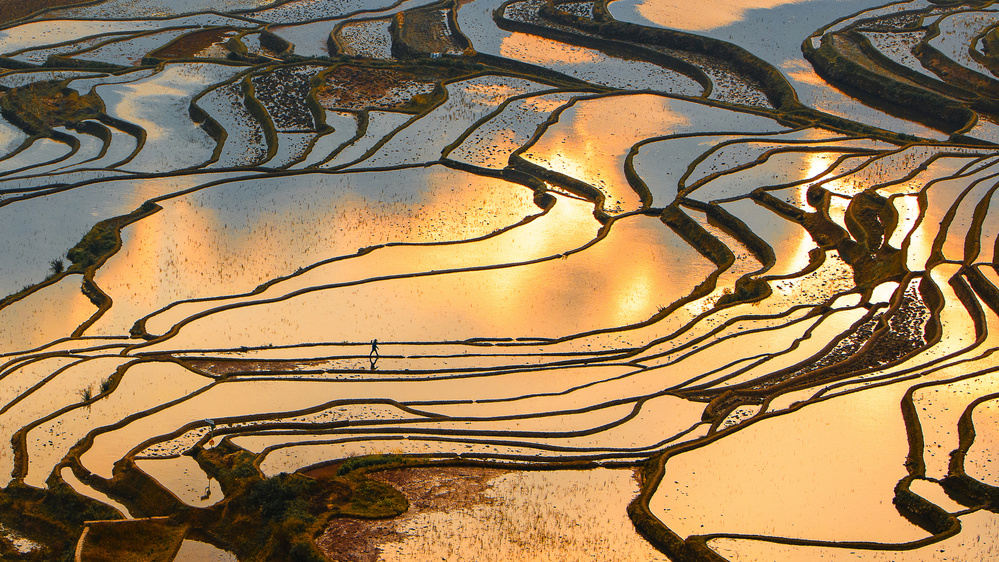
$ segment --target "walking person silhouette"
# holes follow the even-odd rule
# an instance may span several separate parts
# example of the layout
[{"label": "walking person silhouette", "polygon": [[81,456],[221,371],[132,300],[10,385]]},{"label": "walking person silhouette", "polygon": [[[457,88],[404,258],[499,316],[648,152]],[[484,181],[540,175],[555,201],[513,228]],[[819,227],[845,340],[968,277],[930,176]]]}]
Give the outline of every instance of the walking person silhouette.
[{"label": "walking person silhouette", "polygon": [[371,345],[371,350],[369,354],[369,359],[371,366],[371,370],[375,370],[377,361],[379,357],[377,339],[373,339]]}]

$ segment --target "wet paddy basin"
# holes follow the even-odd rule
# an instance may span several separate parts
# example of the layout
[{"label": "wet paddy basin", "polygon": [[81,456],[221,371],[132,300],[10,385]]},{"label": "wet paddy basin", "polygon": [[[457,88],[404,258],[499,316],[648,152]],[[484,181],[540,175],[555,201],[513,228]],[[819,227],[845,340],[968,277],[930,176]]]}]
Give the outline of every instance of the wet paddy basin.
[{"label": "wet paddy basin", "polygon": [[[611,19],[594,28],[607,6],[585,2],[508,4],[477,0],[452,8],[408,3],[188,2],[167,7],[151,0],[130,0],[62,10],[0,31],[0,48],[15,65],[53,63],[4,73],[0,214],[4,215],[0,276],[0,473],[0,558],[18,560],[130,556],[137,536],[167,559],[257,560],[295,555],[330,560],[548,559],[675,560],[707,555],[729,559],[955,559],[987,556],[994,541],[994,446],[997,297],[994,150],[972,138],[991,136],[989,109],[966,103],[978,122],[938,129],[926,115],[887,113],[867,96],[844,102],[836,77],[813,68],[797,47],[820,48],[824,34],[839,54],[864,67],[876,60],[840,40],[858,29],[886,56],[911,70],[903,84],[923,88],[948,61],[908,53],[925,44],[970,73],[989,67],[989,6],[966,11],[925,3],[813,2],[726,10],[716,3],[672,19],[686,39],[655,25],[668,6],[611,4]],[[154,61],[145,55],[195,44],[211,34],[215,59]],[[794,41],[753,35],[809,8],[811,20],[794,20]],[[975,75],[961,74],[947,88],[968,88]],[[327,58],[330,38],[344,51]]]}]

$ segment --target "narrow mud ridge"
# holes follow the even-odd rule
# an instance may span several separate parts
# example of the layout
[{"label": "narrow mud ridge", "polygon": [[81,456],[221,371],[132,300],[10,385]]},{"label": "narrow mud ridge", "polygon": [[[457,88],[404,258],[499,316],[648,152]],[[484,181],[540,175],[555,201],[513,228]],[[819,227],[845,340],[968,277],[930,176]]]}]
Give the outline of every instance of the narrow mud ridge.
[{"label": "narrow mud ridge", "polygon": [[[990,558],[999,482],[990,460],[999,387],[995,356],[999,306],[999,108],[997,4],[899,2],[848,14],[798,3],[759,11],[717,27],[674,16],[675,30],[656,23],[670,8],[652,3],[527,0],[422,3],[207,0],[184,14],[153,0],[107,0],[0,13],[0,311],[0,475],[0,560],[173,558],[196,540],[240,560],[475,560],[500,557],[621,560],[834,559],[856,551],[919,559],[935,548],[965,559]],[[797,34],[804,14],[824,27],[803,31],[801,48],[770,36],[780,25]]]}]

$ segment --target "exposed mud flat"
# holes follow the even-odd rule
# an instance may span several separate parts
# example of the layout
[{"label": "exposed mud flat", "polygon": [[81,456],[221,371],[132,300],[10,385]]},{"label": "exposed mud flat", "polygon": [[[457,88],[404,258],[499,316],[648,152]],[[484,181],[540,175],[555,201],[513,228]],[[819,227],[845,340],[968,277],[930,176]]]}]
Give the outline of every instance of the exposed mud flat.
[{"label": "exposed mud flat", "polygon": [[991,462],[999,382],[999,156],[999,57],[996,5],[911,1],[719,3],[675,13],[664,3],[471,0],[454,3],[289,0],[284,2],[122,0],[41,12],[0,29],[0,486],[0,559],[59,560],[81,552],[118,560],[151,547],[165,558],[387,560],[698,560],[888,558],[934,559],[941,549],[985,559],[994,545],[999,478]]}]

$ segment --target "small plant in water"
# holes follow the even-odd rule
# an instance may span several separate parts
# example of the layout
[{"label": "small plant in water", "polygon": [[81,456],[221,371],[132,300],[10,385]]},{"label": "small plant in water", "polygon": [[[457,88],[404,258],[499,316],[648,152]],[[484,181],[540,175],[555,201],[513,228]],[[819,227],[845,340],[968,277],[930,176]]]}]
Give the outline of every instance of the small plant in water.
[{"label": "small plant in water", "polygon": [[83,401],[89,401],[93,398],[93,393],[92,388],[89,386],[79,390],[79,394]]}]

